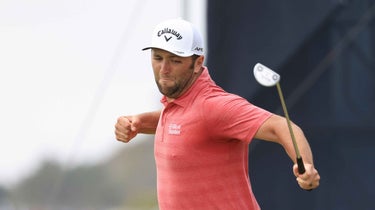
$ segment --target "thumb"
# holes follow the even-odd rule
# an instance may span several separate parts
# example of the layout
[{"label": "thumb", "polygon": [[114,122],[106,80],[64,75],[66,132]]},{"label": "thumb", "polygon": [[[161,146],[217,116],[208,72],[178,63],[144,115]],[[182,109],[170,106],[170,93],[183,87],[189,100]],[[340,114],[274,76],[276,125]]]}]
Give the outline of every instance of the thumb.
[{"label": "thumb", "polygon": [[131,125],[131,131],[135,132],[138,131],[138,130],[140,126],[140,121],[137,119],[133,119]]},{"label": "thumb", "polygon": [[296,177],[298,177],[299,174],[298,169],[298,164],[295,163],[293,166],[293,172]]}]

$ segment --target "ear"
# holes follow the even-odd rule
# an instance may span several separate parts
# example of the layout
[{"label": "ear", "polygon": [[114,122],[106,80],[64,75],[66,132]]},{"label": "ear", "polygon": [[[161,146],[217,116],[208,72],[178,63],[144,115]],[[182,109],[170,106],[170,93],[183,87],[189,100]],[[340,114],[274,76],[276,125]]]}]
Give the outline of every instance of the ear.
[{"label": "ear", "polygon": [[198,57],[195,62],[194,68],[194,72],[197,73],[200,71],[204,63],[204,56],[202,55]]}]

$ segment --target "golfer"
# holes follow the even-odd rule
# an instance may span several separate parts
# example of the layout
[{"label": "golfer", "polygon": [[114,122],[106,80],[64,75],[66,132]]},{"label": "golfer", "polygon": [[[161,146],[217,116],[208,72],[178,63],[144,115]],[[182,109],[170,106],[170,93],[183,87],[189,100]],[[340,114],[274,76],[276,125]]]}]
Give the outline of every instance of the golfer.
[{"label": "golfer", "polygon": [[[253,138],[274,142],[282,146],[292,161],[296,160],[294,148],[285,118],[269,112],[250,103],[245,99],[225,91],[221,88],[211,79],[208,68],[204,64],[204,48],[202,37],[196,28],[190,23],[182,19],[171,19],[158,24],[153,31],[151,45],[147,46],[144,50],[150,49],[153,72],[158,89],[163,95],[161,102],[164,106],[162,110],[141,113],[136,115],[119,117],[115,126],[116,139],[123,142],[128,142],[139,133],[155,134],[154,151],[157,173],[157,187],[158,203],[160,210],[183,210],[187,209],[198,210],[220,209],[225,210],[256,210],[260,209],[252,190],[248,170],[248,147]],[[309,190],[319,186],[320,175],[314,166],[312,153],[309,144],[302,131],[296,124],[292,123],[292,127],[302,156],[304,160],[305,173],[299,174],[296,162],[292,169],[298,184],[302,189]]]}]

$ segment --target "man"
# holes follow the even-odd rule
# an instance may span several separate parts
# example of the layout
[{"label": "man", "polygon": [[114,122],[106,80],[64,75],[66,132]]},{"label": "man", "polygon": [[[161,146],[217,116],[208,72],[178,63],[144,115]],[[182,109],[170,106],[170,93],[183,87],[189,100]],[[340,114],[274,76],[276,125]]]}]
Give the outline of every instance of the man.
[{"label": "man", "polygon": [[[204,61],[203,42],[200,34],[192,24],[181,19],[171,19],[157,25],[152,35],[152,44],[143,50],[151,49],[151,56],[152,66],[156,83],[163,96],[161,101],[164,106],[164,110],[144,113],[136,115],[119,117],[115,127],[116,139],[127,143],[139,133],[155,134],[154,150],[157,170],[157,185],[159,208],[163,210],[192,209],[196,210],[221,209],[225,210],[238,209],[256,210],[260,208],[253,194],[248,173],[248,144],[255,138],[275,142],[282,145],[291,159],[296,160],[295,153],[285,118],[271,113],[253,105],[243,98],[226,92],[215,84],[211,79],[207,67],[203,66]],[[292,123],[296,138],[306,170],[305,174],[298,174],[297,163],[292,167],[300,188],[308,190],[313,189],[319,186],[320,177],[314,166],[312,153],[302,130],[296,125]]]}]

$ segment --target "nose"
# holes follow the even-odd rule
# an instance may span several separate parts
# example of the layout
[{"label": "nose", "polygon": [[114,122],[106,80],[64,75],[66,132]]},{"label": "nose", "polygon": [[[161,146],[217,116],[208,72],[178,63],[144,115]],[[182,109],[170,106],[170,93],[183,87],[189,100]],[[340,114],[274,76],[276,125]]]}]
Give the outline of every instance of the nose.
[{"label": "nose", "polygon": [[160,68],[160,72],[163,73],[168,73],[170,70],[170,66],[168,62],[169,61],[163,60],[160,65],[161,65]]}]

